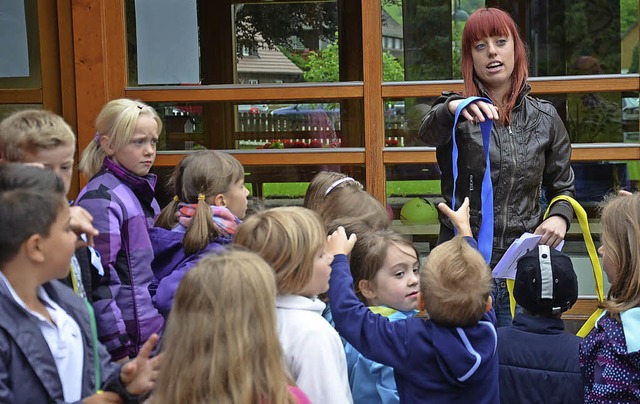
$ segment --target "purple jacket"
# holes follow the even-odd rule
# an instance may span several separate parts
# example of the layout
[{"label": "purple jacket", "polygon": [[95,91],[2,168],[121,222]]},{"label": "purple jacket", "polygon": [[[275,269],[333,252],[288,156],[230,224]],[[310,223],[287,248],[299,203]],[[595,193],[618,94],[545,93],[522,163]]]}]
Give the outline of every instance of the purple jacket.
[{"label": "purple jacket", "polygon": [[100,339],[115,360],[128,356],[136,356],[140,348],[152,333],[160,333],[165,322],[152,303],[148,288],[153,278],[151,267],[153,252],[148,230],[152,225],[159,212],[159,207],[154,195],[155,175],[150,174],[145,178],[132,174],[106,157],[102,170],[91,179],[78,196],[76,204],[85,208],[94,218],[93,224],[101,233],[95,240],[95,248],[99,251],[106,276],[109,280],[108,285],[94,293],[94,306]]},{"label": "purple jacket", "polygon": [[636,307],[621,313],[621,322],[614,319],[606,312],[598,319],[594,328],[580,344],[579,357],[584,384],[584,403],[593,403],[613,402],[618,403],[640,403],[640,331],[640,308]]},{"label": "purple jacket", "polygon": [[175,294],[181,280],[190,269],[205,255],[224,251],[224,245],[229,243],[228,239],[218,238],[211,242],[202,250],[194,254],[186,255],[182,243],[185,232],[175,230],[171,231],[158,227],[154,227],[149,230],[154,254],[154,259],[151,265],[155,278],[150,287],[153,304],[166,319],[172,306]]}]

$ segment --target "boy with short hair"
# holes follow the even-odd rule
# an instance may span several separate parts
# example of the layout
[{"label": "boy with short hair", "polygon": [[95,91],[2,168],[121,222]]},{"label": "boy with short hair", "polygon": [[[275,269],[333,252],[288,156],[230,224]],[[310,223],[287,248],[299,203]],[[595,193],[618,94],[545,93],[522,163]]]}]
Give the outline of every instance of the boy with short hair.
[{"label": "boy with short hair", "polygon": [[[69,191],[73,172],[76,142],[76,138],[70,126],[65,122],[63,118],[49,111],[43,110],[27,109],[12,114],[0,122],[0,155],[5,162],[37,163],[54,172],[63,180],[66,195]],[[101,278],[104,273],[99,254],[92,248],[82,247],[76,249],[65,283],[74,288],[77,294],[90,301],[94,300],[92,295],[98,287]],[[92,216],[82,207],[71,207],[71,226],[80,234],[87,234],[87,244],[93,245],[92,237],[98,233],[91,224]]]},{"label": "boy with short hair", "polygon": [[575,403],[583,401],[583,385],[578,356],[581,338],[565,332],[561,314],[571,308],[578,298],[578,282],[570,257],[563,253],[545,245],[540,245],[520,258],[518,262],[513,294],[516,301],[523,309],[523,313],[516,314],[511,327],[498,328],[499,377],[501,402],[558,402]]},{"label": "boy with short hair", "polygon": [[[456,402],[497,403],[499,399],[498,390],[498,361],[496,353],[497,340],[491,294],[492,283],[490,270],[477,248],[469,223],[469,202],[466,198],[459,210],[454,212],[443,204],[439,205],[440,210],[449,217],[458,230],[458,236],[434,248],[421,271],[419,309],[426,309],[430,319],[416,317],[390,322],[384,317],[373,313],[358,300],[352,289],[352,281],[346,254],[335,255],[328,293],[336,328],[341,335],[366,357],[394,368],[400,403],[437,402]],[[328,252],[336,251],[334,245],[345,237],[344,229],[340,228],[337,233],[331,235],[328,242]]]},{"label": "boy with short hair", "polygon": [[150,339],[143,353],[134,360],[121,367],[110,362],[110,356],[92,332],[89,315],[84,302],[56,280],[67,272],[71,257],[75,249],[77,237],[69,225],[70,217],[62,180],[50,171],[28,165],[8,163],[0,167],[0,228],[12,230],[0,232],[0,401],[21,403],[64,402],[76,402],[89,397],[94,401],[116,402],[123,398],[129,402],[152,388],[159,363],[159,358],[149,359],[149,355],[158,337]]}]

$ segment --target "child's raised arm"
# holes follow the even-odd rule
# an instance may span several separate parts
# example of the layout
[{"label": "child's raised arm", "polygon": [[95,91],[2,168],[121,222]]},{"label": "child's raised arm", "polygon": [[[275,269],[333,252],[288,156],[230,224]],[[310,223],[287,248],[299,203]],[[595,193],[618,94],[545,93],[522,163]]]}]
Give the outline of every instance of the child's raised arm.
[{"label": "child's raised arm", "polygon": [[357,239],[356,233],[353,233],[347,237],[344,227],[340,226],[335,231],[327,237],[327,252],[334,255],[343,254],[348,255],[353,248]]},{"label": "child's raised arm", "polygon": [[438,209],[449,218],[457,230],[459,235],[466,237],[473,237],[470,225],[470,219],[469,198],[465,197],[463,202],[461,206],[455,212],[444,203],[438,203]]}]

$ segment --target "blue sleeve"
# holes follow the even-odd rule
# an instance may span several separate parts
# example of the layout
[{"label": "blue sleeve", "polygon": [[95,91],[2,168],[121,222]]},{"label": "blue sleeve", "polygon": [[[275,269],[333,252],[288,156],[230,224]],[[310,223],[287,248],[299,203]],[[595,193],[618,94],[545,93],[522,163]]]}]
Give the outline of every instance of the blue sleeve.
[{"label": "blue sleeve", "polygon": [[352,345],[364,356],[374,361],[399,369],[404,369],[410,366],[409,361],[411,354],[411,320],[422,322],[422,320],[412,318],[393,322],[388,321],[385,317],[372,313],[363,303],[358,300],[352,288],[353,282],[349,267],[347,256],[343,254],[335,255],[333,263],[328,294],[336,329],[344,339]]}]

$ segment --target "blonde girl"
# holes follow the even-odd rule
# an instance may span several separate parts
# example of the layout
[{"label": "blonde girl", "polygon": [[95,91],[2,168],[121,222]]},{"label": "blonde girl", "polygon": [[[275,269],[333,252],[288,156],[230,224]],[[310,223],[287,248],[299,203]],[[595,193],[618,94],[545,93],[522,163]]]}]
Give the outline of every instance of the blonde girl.
[{"label": "blonde girl", "polygon": [[159,207],[154,195],[156,176],[149,172],[155,160],[158,137],[162,129],[162,122],[154,109],[142,102],[128,99],[117,99],[106,103],[96,119],[96,133],[94,139],[82,153],[80,168],[89,180],[88,184],[82,189],[75,203],[84,208],[93,216],[93,225],[100,233],[95,238],[95,247],[100,254],[109,288],[99,296],[93,296],[99,338],[116,361],[136,356],[144,343],[152,334],[161,332],[164,320],[152,304],[148,288],[153,278],[151,267],[153,253],[148,230],[153,224],[159,212]]},{"label": "blonde girl", "polygon": [[278,326],[278,333],[289,373],[298,386],[305,392],[314,403],[351,403],[352,399],[348,383],[345,356],[341,340],[337,333],[321,315],[326,305],[316,296],[327,291],[333,255],[325,251],[327,240],[326,230],[317,213],[303,207],[278,207],[253,214],[239,227],[234,239],[234,244],[243,246],[257,253],[271,265],[275,274],[278,295],[276,299]]},{"label": "blonde girl", "polygon": [[282,352],[276,330],[275,299],[276,291],[273,273],[268,264],[256,254],[245,251],[230,251],[222,254],[207,256],[185,275],[176,293],[175,303],[168,320],[163,347],[164,356],[161,366],[157,389],[151,400],[152,404],[175,403],[310,403],[305,395],[293,383],[284,370],[282,360]]},{"label": "blonde girl", "polygon": [[[357,296],[372,312],[380,314],[393,321],[415,316],[419,289],[419,263],[418,254],[413,244],[400,234],[388,229],[357,233],[358,237],[350,256],[350,266],[354,281],[354,288]],[[350,382],[354,403],[398,403],[399,399],[395,382],[393,368],[375,362],[364,357],[350,343],[344,343]]]},{"label": "blonde girl", "polygon": [[222,252],[231,239],[246,212],[248,191],[244,184],[244,169],[240,162],[229,154],[217,151],[203,150],[186,156],[175,169],[170,181],[170,186],[175,192],[174,198],[162,211],[150,233],[155,256],[152,266],[155,278],[150,289],[155,307],[166,317],[171,307],[179,283],[186,273],[206,254]]},{"label": "blonde girl", "polygon": [[637,330],[640,326],[640,194],[636,193],[630,195],[612,196],[608,198],[602,211],[602,246],[597,250],[602,258],[603,268],[611,285],[608,296],[603,305],[605,310],[604,314],[598,319],[594,328],[581,343],[579,356],[584,385],[585,403],[608,402],[640,402],[640,335]]}]

